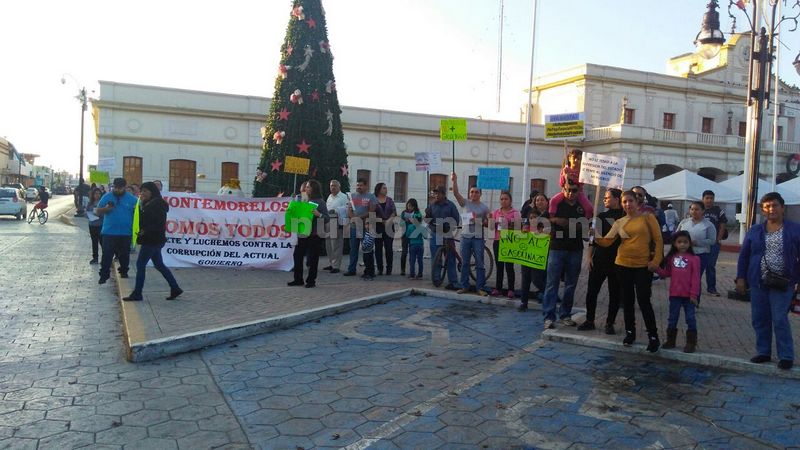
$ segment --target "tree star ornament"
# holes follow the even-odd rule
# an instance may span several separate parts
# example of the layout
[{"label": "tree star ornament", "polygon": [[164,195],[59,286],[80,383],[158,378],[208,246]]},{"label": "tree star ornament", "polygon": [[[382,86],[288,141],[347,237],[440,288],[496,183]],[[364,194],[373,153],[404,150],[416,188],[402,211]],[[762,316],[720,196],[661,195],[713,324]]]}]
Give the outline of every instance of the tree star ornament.
[{"label": "tree star ornament", "polygon": [[279,120],[281,120],[288,121],[291,113],[292,112],[288,111],[285,107],[278,113],[279,115]]},{"label": "tree star ornament", "polygon": [[271,169],[273,172],[278,171],[279,171],[283,161],[277,160],[271,163]]},{"label": "tree star ornament", "polygon": [[288,56],[292,56],[293,52],[294,49],[292,45],[288,45],[286,48],[286,55]]},{"label": "tree star ornament", "polygon": [[281,144],[286,134],[285,131],[276,131],[273,135],[273,140],[279,145]]},{"label": "tree star ornament", "polygon": [[301,92],[298,88],[290,95],[290,101],[293,103],[298,104],[302,104],[303,100]]},{"label": "tree star ornament", "polygon": [[304,56],[305,58],[303,63],[296,68],[300,71],[304,72],[308,66],[313,55],[314,51],[314,50],[309,47],[311,46],[306,45],[304,51]]},{"label": "tree star ornament", "polygon": [[349,170],[347,165],[345,164],[340,167],[340,168],[342,176],[348,176]]},{"label": "tree star ornament", "polygon": [[303,139],[300,144],[296,145],[298,149],[299,153],[304,153],[308,154],[309,153],[309,149],[311,146],[310,144],[306,143],[307,142]]},{"label": "tree star ornament", "polygon": [[316,28],[316,22],[313,18],[309,18],[306,22],[309,28]]},{"label": "tree star ornament", "polygon": [[319,91],[315,89],[311,94],[311,99],[312,101],[317,102],[320,100],[320,96]]}]

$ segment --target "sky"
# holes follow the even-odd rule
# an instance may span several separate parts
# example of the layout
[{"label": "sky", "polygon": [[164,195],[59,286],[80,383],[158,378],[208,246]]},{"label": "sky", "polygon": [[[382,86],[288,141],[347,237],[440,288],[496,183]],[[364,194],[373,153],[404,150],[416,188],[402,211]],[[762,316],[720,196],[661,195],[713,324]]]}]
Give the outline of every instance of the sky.
[{"label": "sky", "polygon": [[[192,0],[141,0],[134,2],[83,0],[76,2],[39,0],[0,2],[3,69],[0,73],[0,133],[21,152],[41,155],[36,163],[77,173],[80,138],[80,105],[75,98],[81,85],[86,87],[90,97],[99,97],[99,80],[268,97],[272,96],[283,42],[293,0]],[[500,108],[497,112],[500,0],[324,0],[339,100],[342,105],[433,114],[445,117],[477,117],[516,121],[527,99],[526,88],[531,68],[532,0],[504,0]],[[534,75],[550,73],[586,63],[593,63],[663,73],[668,58],[691,51],[708,0],[538,0]],[[800,30],[784,38],[780,76],[788,82],[800,85],[800,78],[790,64],[800,49]],[[84,148],[85,164],[95,163],[98,156],[90,110],[86,116]],[[727,37],[731,27],[724,0],[720,24]],[[741,12],[737,17],[740,32],[747,21]]]}]

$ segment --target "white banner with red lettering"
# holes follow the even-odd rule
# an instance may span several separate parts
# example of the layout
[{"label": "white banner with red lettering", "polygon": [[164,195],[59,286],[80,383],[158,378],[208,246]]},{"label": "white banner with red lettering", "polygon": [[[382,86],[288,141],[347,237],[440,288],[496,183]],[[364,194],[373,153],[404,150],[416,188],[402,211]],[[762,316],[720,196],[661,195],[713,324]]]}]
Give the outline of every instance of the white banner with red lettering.
[{"label": "white banner with red lettering", "polygon": [[171,192],[166,192],[164,198],[170,206],[167,216],[167,242],[162,250],[164,263],[169,267],[216,267],[257,268],[289,271],[293,265],[293,250],[297,237],[284,230],[284,213],[289,203],[289,198],[250,198]]}]

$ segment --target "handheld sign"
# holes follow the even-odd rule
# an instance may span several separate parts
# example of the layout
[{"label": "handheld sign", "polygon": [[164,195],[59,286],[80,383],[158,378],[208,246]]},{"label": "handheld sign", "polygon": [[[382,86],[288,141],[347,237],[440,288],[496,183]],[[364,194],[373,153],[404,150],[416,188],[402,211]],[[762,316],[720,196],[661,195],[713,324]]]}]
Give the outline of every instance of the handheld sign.
[{"label": "handheld sign", "polygon": [[510,172],[510,168],[500,168],[478,167],[478,174],[477,187],[481,189],[494,190],[509,190]]},{"label": "handheld sign", "polygon": [[95,183],[99,185],[106,185],[110,183],[109,178],[109,174],[107,171],[91,170],[89,172],[89,183]]},{"label": "handheld sign", "polygon": [[624,185],[624,177],[626,165],[626,158],[600,154],[588,153],[584,152],[582,156],[579,179],[578,181],[582,183],[611,188],[621,189]]},{"label": "handheld sign", "polygon": [[573,138],[581,138],[585,137],[585,119],[583,111],[582,112],[569,113],[549,115],[545,115],[545,140],[557,140]]},{"label": "handheld sign", "polygon": [[115,169],[116,161],[114,157],[102,157],[98,159],[98,163],[95,169],[99,171],[109,172],[113,172]]},{"label": "handheld sign", "polygon": [[287,156],[285,162],[284,168],[284,172],[302,175],[307,175],[309,170],[310,162],[310,158],[302,158],[290,156]]},{"label": "handheld sign", "polygon": [[416,171],[428,171],[430,167],[429,156],[429,152],[415,152],[415,161]]},{"label": "handheld sign", "polygon": [[467,140],[467,124],[466,119],[440,119],[440,141],[462,141]]},{"label": "handheld sign", "polygon": [[428,160],[429,164],[429,170],[435,172],[442,171],[442,165],[441,152],[428,152],[429,158]]},{"label": "handheld sign", "polygon": [[498,257],[499,261],[517,264],[541,270],[546,270],[547,266],[547,261],[550,243],[550,235],[512,230],[500,230],[499,254]]},{"label": "handheld sign", "polygon": [[286,231],[306,236],[310,234],[312,221],[314,220],[313,211],[317,208],[318,204],[311,202],[291,201],[288,206],[284,218]]}]

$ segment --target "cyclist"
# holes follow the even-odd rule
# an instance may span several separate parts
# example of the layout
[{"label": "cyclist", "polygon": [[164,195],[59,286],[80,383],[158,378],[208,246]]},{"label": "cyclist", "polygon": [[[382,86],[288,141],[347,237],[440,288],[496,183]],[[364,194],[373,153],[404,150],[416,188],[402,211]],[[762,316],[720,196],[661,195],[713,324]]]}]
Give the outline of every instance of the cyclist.
[{"label": "cyclist", "polygon": [[[431,255],[434,256],[440,246],[445,245],[452,251],[447,252],[446,261],[446,269],[448,281],[445,289],[452,290],[458,290],[461,288],[457,273],[454,251],[455,253],[455,247],[454,236],[455,230],[460,224],[460,215],[457,208],[454,203],[446,198],[446,188],[442,185],[434,187],[434,200],[426,209],[425,217],[431,219],[431,230],[433,233],[431,237]],[[434,284],[438,286],[439,279],[439,275],[435,269],[433,273]]]},{"label": "cyclist", "polygon": [[35,217],[47,208],[49,199],[49,195],[46,191],[44,186],[40,186],[38,189],[38,193],[37,198],[39,201],[34,207],[31,213]]}]

